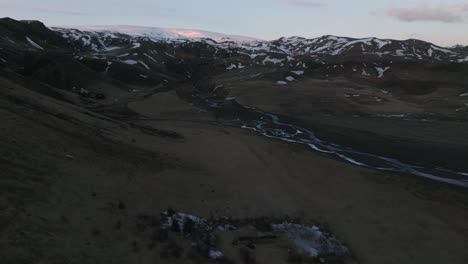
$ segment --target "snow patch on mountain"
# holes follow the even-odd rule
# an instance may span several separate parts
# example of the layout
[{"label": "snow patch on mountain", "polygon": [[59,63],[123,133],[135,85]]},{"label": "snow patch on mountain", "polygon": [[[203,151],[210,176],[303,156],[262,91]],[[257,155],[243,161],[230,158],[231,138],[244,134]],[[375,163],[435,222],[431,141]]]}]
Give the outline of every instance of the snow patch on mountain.
[{"label": "snow patch on mountain", "polygon": [[468,56],[464,59],[459,59],[458,62],[468,62]]},{"label": "snow patch on mountain", "polygon": [[32,40],[28,37],[26,37],[26,39],[29,43],[29,44],[38,49],[43,50],[44,50],[41,46]]},{"label": "snow patch on mountain", "polygon": [[445,53],[456,54],[456,52],[446,49],[438,47],[437,46],[431,45],[431,47],[432,49],[440,51]]}]

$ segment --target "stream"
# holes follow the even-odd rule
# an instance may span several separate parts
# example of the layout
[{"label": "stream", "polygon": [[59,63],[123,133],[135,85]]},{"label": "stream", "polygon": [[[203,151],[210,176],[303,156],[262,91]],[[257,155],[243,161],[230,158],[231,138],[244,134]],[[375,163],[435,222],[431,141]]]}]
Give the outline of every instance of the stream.
[{"label": "stream", "polygon": [[247,129],[255,132],[263,136],[288,142],[294,144],[306,145],[312,151],[317,152],[323,155],[350,163],[358,166],[370,168],[382,171],[391,171],[401,173],[406,173],[453,185],[468,188],[468,173],[454,171],[446,168],[415,166],[393,158],[380,156],[324,141],[318,138],[313,131],[290,123],[285,123],[276,115],[264,112],[257,109],[243,106],[234,101],[227,104],[224,99],[209,98],[205,99],[206,107],[211,111],[215,112],[218,117],[229,120],[240,121],[242,129]]}]

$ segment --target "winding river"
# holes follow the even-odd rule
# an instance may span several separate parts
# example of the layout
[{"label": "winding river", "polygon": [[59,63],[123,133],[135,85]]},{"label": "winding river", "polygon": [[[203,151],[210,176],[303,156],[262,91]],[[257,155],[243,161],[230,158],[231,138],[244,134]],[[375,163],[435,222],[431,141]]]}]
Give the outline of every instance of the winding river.
[{"label": "winding river", "polygon": [[433,180],[449,184],[467,188],[468,186],[468,173],[454,171],[449,169],[438,167],[426,167],[411,165],[399,160],[363,152],[343,146],[323,141],[316,136],[313,131],[293,124],[282,122],[278,116],[255,109],[239,105],[235,101],[227,105],[224,100],[211,99],[204,99],[207,104],[208,108],[222,118],[239,121],[243,129],[248,129],[266,137],[285,141],[290,143],[306,145],[312,151],[362,167],[366,167],[382,171],[390,171],[402,173],[407,173],[427,178]]}]

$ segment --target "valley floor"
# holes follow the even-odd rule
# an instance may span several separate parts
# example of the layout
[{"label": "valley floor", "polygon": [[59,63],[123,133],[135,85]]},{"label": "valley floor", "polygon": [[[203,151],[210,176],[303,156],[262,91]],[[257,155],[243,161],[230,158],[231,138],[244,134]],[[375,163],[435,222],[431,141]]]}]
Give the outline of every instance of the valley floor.
[{"label": "valley floor", "polygon": [[[0,92],[0,110],[2,118],[0,133],[0,162],[2,169],[0,183],[0,263],[201,263],[214,261],[187,259],[186,253],[179,257],[162,258],[161,251],[165,246],[138,228],[141,215],[157,217],[169,207],[203,217],[228,216],[236,218],[297,216],[326,224],[337,237],[346,244],[356,258],[348,263],[459,263],[468,263],[468,226],[468,193],[464,190],[424,180],[416,177],[368,170],[321,156],[300,147],[268,139],[230,125],[180,99],[174,91],[160,93],[128,104],[129,108],[145,118],[117,120],[37,94],[6,80],[1,80],[4,85]],[[256,255],[257,263],[285,263],[286,256],[278,255]]]}]

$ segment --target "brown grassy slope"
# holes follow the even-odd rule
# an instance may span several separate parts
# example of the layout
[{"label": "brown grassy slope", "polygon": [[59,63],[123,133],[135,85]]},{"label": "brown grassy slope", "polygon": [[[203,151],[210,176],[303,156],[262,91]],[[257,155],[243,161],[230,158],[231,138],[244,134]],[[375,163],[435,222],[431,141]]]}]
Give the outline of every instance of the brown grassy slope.
[{"label": "brown grassy slope", "polygon": [[[158,242],[151,248],[152,235],[138,230],[139,214],[156,216],[169,206],[201,216],[226,215],[235,217],[299,215],[326,223],[356,254],[360,263],[465,263],[468,259],[465,249],[468,242],[466,224],[467,214],[466,193],[410,177],[374,172],[318,156],[300,148],[262,138],[245,131],[215,122],[211,114],[200,112],[170,94],[159,95],[131,104],[131,108],[139,113],[159,120],[138,121],[138,125],[145,125],[160,129],[173,130],[183,135],[183,139],[166,138],[143,133],[127,124],[35,93],[3,79],[0,94],[2,115],[4,124],[0,130],[2,158],[0,218],[2,225],[0,253],[2,263],[29,263],[33,262],[60,263],[191,263],[184,257],[177,259],[160,259],[160,253],[164,245]],[[175,110],[159,108],[164,103]],[[275,263],[278,259],[267,259],[266,263]]]}]

